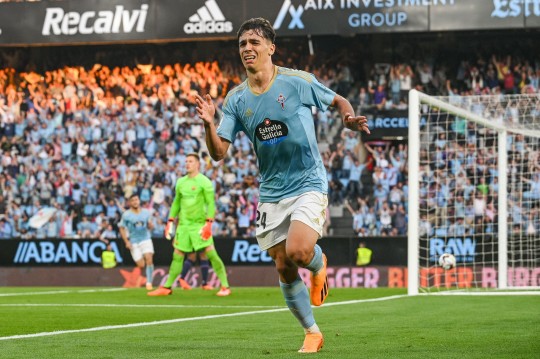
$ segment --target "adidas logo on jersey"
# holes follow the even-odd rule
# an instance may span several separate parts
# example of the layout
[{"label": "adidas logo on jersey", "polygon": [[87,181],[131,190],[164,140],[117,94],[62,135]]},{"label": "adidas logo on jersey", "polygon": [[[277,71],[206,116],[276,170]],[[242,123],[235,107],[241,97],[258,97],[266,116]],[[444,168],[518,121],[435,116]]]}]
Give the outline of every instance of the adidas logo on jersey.
[{"label": "adidas logo on jersey", "polygon": [[215,0],[207,0],[204,6],[197,10],[197,13],[193,15],[189,18],[189,22],[185,24],[183,28],[186,34],[220,33],[229,33],[233,31],[233,26],[231,22],[226,20]]}]

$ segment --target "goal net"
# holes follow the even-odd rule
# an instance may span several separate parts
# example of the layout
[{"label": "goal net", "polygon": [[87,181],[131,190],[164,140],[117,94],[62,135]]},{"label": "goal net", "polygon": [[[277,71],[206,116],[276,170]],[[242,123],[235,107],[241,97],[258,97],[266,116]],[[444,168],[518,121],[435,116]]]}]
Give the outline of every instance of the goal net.
[{"label": "goal net", "polygon": [[[413,90],[409,95],[409,183],[408,276],[408,294],[457,290],[468,292],[487,289],[540,288],[540,95],[457,96],[445,97],[432,97]],[[444,253],[452,253],[457,261],[455,268],[446,271],[438,265],[438,257]]]}]

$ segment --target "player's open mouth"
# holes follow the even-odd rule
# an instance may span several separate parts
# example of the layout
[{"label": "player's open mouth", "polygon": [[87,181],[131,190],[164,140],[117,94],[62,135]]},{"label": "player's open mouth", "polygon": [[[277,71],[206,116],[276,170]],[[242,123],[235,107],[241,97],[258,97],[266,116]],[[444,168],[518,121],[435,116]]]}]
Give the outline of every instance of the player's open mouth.
[{"label": "player's open mouth", "polygon": [[244,56],[244,61],[247,62],[251,62],[255,60],[255,56],[253,55],[246,55],[248,56]]}]

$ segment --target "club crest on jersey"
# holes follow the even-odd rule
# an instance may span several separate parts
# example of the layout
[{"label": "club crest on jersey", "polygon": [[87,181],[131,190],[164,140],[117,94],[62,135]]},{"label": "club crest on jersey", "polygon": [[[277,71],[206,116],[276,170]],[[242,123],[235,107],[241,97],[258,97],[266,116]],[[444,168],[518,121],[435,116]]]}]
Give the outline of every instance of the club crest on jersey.
[{"label": "club crest on jersey", "polygon": [[277,102],[281,104],[282,110],[284,110],[284,107],[286,99],[284,95],[283,94],[279,94],[278,99],[277,97]]},{"label": "club crest on jersey", "polygon": [[286,124],[280,121],[270,119],[266,117],[256,128],[255,133],[256,137],[260,140],[263,145],[274,145],[282,141],[287,137],[288,133],[288,128]]}]

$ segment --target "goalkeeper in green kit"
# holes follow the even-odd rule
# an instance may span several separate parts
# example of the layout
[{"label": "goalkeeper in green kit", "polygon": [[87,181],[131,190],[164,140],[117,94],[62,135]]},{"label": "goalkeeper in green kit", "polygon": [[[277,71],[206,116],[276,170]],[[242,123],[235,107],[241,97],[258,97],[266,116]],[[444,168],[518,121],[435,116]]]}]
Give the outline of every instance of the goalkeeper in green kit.
[{"label": "goalkeeper in green kit", "polygon": [[[173,242],[174,251],[173,258],[169,271],[169,275],[165,285],[147,294],[151,296],[163,296],[172,294],[172,286],[182,269],[186,253],[199,252],[200,261],[209,260],[215,272],[221,283],[221,289],[217,292],[217,296],[227,296],[231,294],[229,286],[225,267],[215,248],[212,236],[212,224],[215,213],[214,189],[211,180],[199,172],[200,166],[200,159],[197,153],[187,154],[186,163],[187,175],[178,179],[175,188],[175,197],[171,207],[165,231],[165,237],[169,240],[174,237]],[[173,235],[176,217],[178,221],[175,235]]]}]

